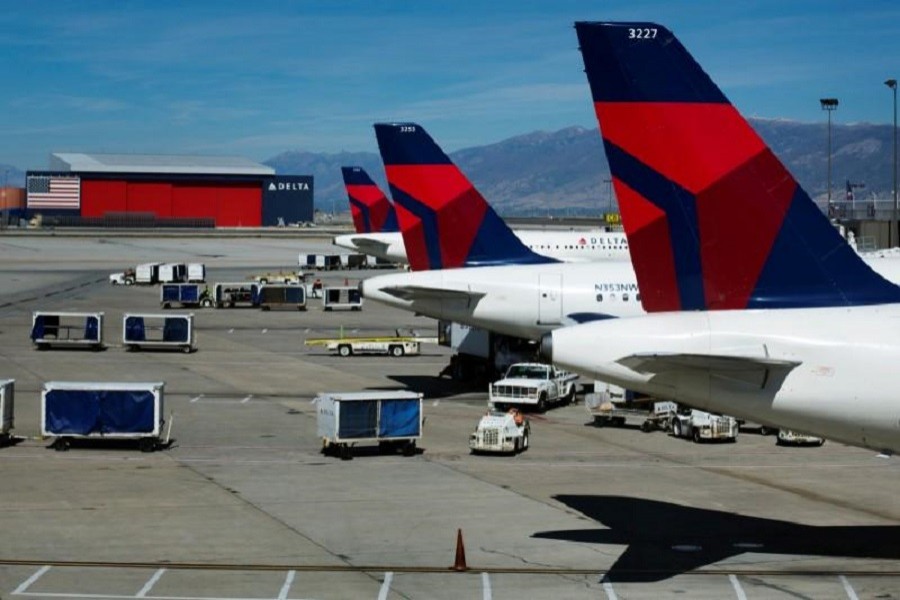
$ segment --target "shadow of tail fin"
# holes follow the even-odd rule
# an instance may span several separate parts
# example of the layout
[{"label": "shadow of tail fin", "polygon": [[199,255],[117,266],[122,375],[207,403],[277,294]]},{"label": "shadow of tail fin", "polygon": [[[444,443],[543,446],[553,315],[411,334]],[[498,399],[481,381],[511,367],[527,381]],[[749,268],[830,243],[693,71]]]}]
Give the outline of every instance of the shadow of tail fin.
[{"label": "shadow of tail fin", "polygon": [[375,124],[376,136],[397,211],[409,262],[413,270],[437,269],[505,264],[536,264],[556,261],[533,252],[519,240],[478,191],[421,126],[413,123]]},{"label": "shadow of tail fin", "polygon": [[900,290],[863,263],[768,147],[670,31],[654,23],[577,22],[575,26],[637,276],[646,311],[838,306],[900,302]]},{"label": "shadow of tail fin", "polygon": [[360,167],[342,167],[343,178],[350,205],[354,226],[357,233],[399,232],[399,227],[396,214],[393,206],[382,191],[375,183],[364,169]]}]

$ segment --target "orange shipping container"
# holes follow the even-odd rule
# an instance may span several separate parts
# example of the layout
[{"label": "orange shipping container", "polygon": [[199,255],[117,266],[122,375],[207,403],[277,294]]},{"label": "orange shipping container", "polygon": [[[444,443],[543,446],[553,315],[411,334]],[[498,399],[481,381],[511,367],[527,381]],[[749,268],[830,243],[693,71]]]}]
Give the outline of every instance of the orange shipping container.
[{"label": "orange shipping container", "polygon": [[0,187],[0,210],[11,209],[25,209],[25,191],[23,188],[7,187]]}]

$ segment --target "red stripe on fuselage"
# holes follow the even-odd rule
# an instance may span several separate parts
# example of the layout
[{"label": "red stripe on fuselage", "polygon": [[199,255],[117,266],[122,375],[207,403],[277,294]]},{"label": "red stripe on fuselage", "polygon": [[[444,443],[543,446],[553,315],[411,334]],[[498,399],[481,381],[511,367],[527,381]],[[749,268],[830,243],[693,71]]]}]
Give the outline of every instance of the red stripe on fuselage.
[{"label": "red stripe on fuselage", "polygon": [[637,276],[642,305],[647,312],[676,311],[681,309],[681,304],[673,255],[667,220],[664,212],[621,181],[614,179],[615,190],[627,235],[632,262]]},{"label": "red stripe on fuselage", "polygon": [[696,196],[696,203],[706,305],[710,309],[738,309],[745,308],[782,226],[797,186],[796,182],[770,150],[766,149]]},{"label": "red stripe on fuselage", "polygon": [[604,139],[608,140],[644,164],[696,195],[700,193],[765,149],[765,144],[732,105],[721,103],[678,103],[596,102],[595,109]]},{"label": "red stripe on fuselage", "polygon": [[469,181],[454,165],[403,165],[385,166],[390,183],[435,212],[438,231],[440,251],[444,268],[455,268],[463,265],[467,257],[487,209],[486,202]]}]

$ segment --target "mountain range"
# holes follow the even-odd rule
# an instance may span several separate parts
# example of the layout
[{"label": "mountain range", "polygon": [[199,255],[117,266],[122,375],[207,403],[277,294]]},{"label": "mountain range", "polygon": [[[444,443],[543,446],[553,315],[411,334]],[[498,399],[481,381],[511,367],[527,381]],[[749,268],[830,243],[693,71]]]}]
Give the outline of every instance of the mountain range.
[{"label": "mountain range", "polygon": [[[575,126],[552,132],[539,131],[510,138],[493,144],[459,150],[449,155],[500,214],[511,216],[558,214],[596,215],[616,208],[610,201],[609,170],[598,129]],[[832,125],[832,200],[844,200],[847,180],[856,185],[856,201],[877,197],[889,200],[892,188],[891,166],[893,160],[892,126],[860,123]],[[823,204],[827,201],[828,130],[826,124],[750,118],[751,124],[814,199]],[[327,212],[347,211],[347,200],[340,174],[340,166],[361,166],[387,191],[382,163],[375,153],[322,153],[287,151],[264,162],[281,174],[310,174],[314,176],[316,209]]]}]

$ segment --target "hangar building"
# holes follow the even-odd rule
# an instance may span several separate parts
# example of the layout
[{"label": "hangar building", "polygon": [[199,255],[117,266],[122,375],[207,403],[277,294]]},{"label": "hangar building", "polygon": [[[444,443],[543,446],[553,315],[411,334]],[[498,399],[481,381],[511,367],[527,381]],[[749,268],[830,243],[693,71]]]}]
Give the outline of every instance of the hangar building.
[{"label": "hangar building", "polygon": [[252,227],[313,220],[313,176],[276,175],[273,168],[238,157],[62,153],[53,153],[48,171],[28,171],[26,178],[26,209],[30,216],[40,213],[46,216],[65,217],[73,224],[97,223],[113,217],[126,224],[131,219],[152,217],[160,224],[191,222],[220,227]]}]

